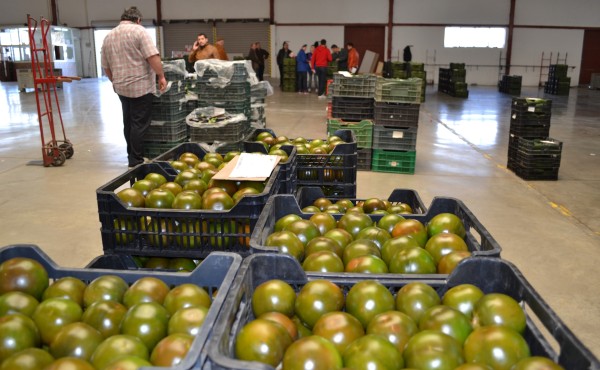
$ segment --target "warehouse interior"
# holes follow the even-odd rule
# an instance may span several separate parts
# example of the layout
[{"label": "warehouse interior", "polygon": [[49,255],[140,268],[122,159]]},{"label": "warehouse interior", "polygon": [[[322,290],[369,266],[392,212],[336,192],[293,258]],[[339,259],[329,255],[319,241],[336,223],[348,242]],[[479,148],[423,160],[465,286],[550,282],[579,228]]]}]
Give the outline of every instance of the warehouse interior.
[{"label": "warehouse interior", "polygon": [[[214,36],[224,34],[233,54],[245,53],[250,42],[261,41],[272,55],[267,74],[275,93],[266,99],[266,127],[288,137],[325,138],[327,101],[317,99],[315,94],[302,95],[278,90],[279,78],[274,56],[286,40],[295,52],[302,44],[325,38],[330,43],[344,44],[349,28],[359,33],[369,27],[382,28],[381,60],[400,61],[404,45],[413,45],[413,61],[424,63],[430,80],[420,110],[414,174],[394,174],[359,170],[357,178],[357,198],[376,197],[386,198],[394,188],[415,189],[427,206],[438,196],[461,199],[502,247],[502,258],[513,263],[572,331],[595,355],[600,358],[600,269],[600,145],[600,90],[592,85],[592,73],[600,73],[600,52],[596,41],[600,40],[600,3],[588,0],[563,1],[525,0],[482,1],[464,0],[441,4],[434,0],[379,0],[367,3],[356,0],[315,1],[247,0],[241,8],[235,0],[207,1],[138,0],[130,4],[140,7],[148,27],[156,26],[157,43],[165,58],[178,54],[176,47],[203,30]],[[66,134],[74,145],[74,156],[59,167],[42,167],[36,94],[30,88],[23,92],[16,81],[2,81],[0,85],[0,184],[0,246],[24,243],[38,245],[61,266],[81,267],[103,252],[95,189],[127,171],[126,145],[122,133],[121,103],[107,78],[97,75],[94,32],[115,26],[123,5],[119,1],[29,0],[19,2],[0,14],[0,28],[23,27],[27,14],[58,17],[58,26],[71,28],[75,50],[72,72],[84,78],[57,89]],[[512,96],[498,92],[497,83],[509,64],[509,74],[522,76],[521,97],[552,99],[551,137],[564,143],[557,181],[525,181],[507,168]],[[508,30],[511,42],[501,48],[444,48],[443,35],[446,26],[500,27]],[[438,92],[438,70],[453,62],[466,63],[469,98],[457,98]],[[567,64],[571,83],[568,96],[547,94],[542,86],[549,64]],[[243,36],[244,29],[253,31]]]}]

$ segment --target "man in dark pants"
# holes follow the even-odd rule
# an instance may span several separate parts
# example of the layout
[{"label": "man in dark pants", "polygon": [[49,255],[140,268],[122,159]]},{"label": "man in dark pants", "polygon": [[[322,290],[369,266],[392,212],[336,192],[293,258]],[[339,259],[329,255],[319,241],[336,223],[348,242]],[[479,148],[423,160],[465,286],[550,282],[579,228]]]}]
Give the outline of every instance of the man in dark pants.
[{"label": "man in dark pants", "polygon": [[282,47],[279,51],[277,55],[277,62],[279,70],[280,78],[280,85],[278,85],[282,88],[283,87],[284,71],[284,59],[289,58],[291,53],[291,50],[289,49],[289,45],[287,41],[284,41]]},{"label": "man in dark pants", "polygon": [[311,65],[313,72],[317,74],[318,78],[318,99],[326,99],[325,93],[327,76],[328,63],[332,61],[332,56],[330,50],[327,48],[325,39],[322,39],[319,46],[315,50],[312,56],[311,61]]},{"label": "man in dark pants", "polygon": [[104,40],[101,51],[101,64],[121,102],[123,111],[124,132],[127,148],[129,168],[144,163],[143,150],[143,143],[144,135],[151,123],[151,112],[156,86],[156,76],[158,76],[159,90],[164,91],[167,85],[158,51],[149,35],[141,24],[142,16],[140,11],[135,7],[130,7],[122,14],[120,24],[111,31]]},{"label": "man in dark pants", "polygon": [[411,76],[411,68],[412,54],[411,49],[410,49],[412,45],[408,45],[404,48],[403,53],[403,60],[405,63],[405,70],[406,78],[412,77]]},{"label": "man in dark pants", "polygon": [[257,56],[258,62],[258,67],[257,76],[260,82],[264,80],[265,63],[268,58],[269,58],[270,54],[270,53],[261,47],[260,42],[256,42],[255,44],[256,46],[255,51]]}]

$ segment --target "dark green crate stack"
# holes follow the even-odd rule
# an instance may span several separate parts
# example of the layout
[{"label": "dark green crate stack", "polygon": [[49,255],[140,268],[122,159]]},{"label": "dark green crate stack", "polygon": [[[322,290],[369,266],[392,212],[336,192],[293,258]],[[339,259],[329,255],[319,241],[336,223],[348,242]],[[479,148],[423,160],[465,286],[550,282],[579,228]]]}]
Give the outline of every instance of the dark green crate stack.
[{"label": "dark green crate stack", "polygon": [[296,62],[296,58],[284,58],[283,62],[283,86],[282,88],[284,92],[297,92],[297,87],[296,85],[297,81]]},{"label": "dark green crate stack", "polygon": [[[206,108],[210,107],[223,108],[227,114],[232,115],[243,114],[247,118],[242,122],[229,123],[212,127],[190,127],[190,141],[209,144],[211,149],[221,153],[240,150],[246,137],[251,134],[252,128],[250,123],[253,114],[251,101],[252,89],[248,79],[247,62],[239,61],[228,66],[224,64],[224,68],[234,68],[226,86],[222,85],[222,80],[218,85],[214,82],[219,80],[219,74],[210,66],[204,69],[202,74],[196,81],[193,91],[198,97],[197,108]],[[210,62],[214,64],[215,60]]]},{"label": "dark green crate stack", "polygon": [[329,88],[332,97],[331,110],[331,117],[327,122],[327,128],[330,135],[337,130],[342,129],[347,129],[353,131],[356,136],[357,144],[357,170],[371,170],[371,154],[374,112],[374,99],[377,82],[377,77],[374,75],[359,75],[345,76],[339,73],[333,73],[333,80]]},{"label": "dark green crate stack", "polygon": [[440,68],[439,72],[438,91],[455,97],[468,98],[468,86],[466,82],[466,71],[464,63],[450,63],[450,68]]},{"label": "dark green crate stack", "polygon": [[178,145],[188,140],[189,132],[184,118],[190,113],[190,108],[186,99],[185,68],[185,61],[174,60],[172,61],[163,61],[163,67],[165,71],[165,76],[170,83],[169,89],[154,100],[152,107],[151,124],[144,136],[144,145],[143,156],[149,158],[153,158]]},{"label": "dark green crate stack", "polygon": [[424,65],[423,63],[419,63],[411,62],[411,73],[409,77],[413,78],[417,78],[421,79],[421,87],[422,85],[421,94],[421,103],[425,102],[425,98],[427,81],[427,74],[425,70],[424,69]]},{"label": "dark green crate stack", "polygon": [[263,81],[251,86],[251,113],[249,119],[251,125],[255,128],[262,128],[266,127],[266,119],[265,108],[267,93],[267,89],[268,83],[264,81]]},{"label": "dark green crate stack", "polygon": [[531,98],[513,98],[512,103],[507,168],[525,180],[557,180],[561,157],[562,143],[556,140],[549,138],[552,101],[547,99]]},{"label": "dark green crate stack", "polygon": [[545,84],[544,88],[544,92],[549,94],[556,95],[569,95],[570,86],[571,82],[571,78],[567,76],[568,69],[568,65],[558,64],[550,65],[549,68],[548,80]]},{"label": "dark green crate stack", "polygon": [[508,94],[513,95],[520,95],[521,93],[522,80],[522,76],[514,75],[503,75],[501,80],[498,83],[499,92]]},{"label": "dark green crate stack", "polygon": [[421,97],[421,90],[423,86],[423,80],[419,78],[411,78],[406,80],[379,79],[376,95],[374,128],[373,133],[373,146],[371,166],[372,171],[406,174],[414,174],[416,159],[416,146]]}]

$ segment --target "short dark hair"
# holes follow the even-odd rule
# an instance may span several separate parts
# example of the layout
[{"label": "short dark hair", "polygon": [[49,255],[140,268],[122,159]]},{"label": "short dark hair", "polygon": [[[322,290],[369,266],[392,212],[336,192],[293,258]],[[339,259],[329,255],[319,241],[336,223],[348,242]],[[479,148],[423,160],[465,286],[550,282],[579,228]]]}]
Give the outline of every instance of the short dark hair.
[{"label": "short dark hair", "polygon": [[196,36],[198,37],[203,36],[203,37],[208,39],[207,35],[204,33],[200,33]]},{"label": "short dark hair", "polygon": [[315,48],[319,46],[319,45],[318,41],[315,41],[313,45]]},{"label": "short dark hair", "polygon": [[334,44],[330,47],[333,49],[337,48],[339,47],[335,44]]},{"label": "short dark hair", "polygon": [[121,20],[126,20],[130,21],[135,22],[142,19],[142,15],[138,8],[134,6],[133,6],[124,10],[124,11],[121,16]]},{"label": "short dark hair", "polygon": [[351,42],[349,42],[345,45],[354,47],[354,44]]},{"label": "short dark hair", "polygon": [[322,45],[326,45],[326,40],[325,39],[321,39],[320,44]]}]

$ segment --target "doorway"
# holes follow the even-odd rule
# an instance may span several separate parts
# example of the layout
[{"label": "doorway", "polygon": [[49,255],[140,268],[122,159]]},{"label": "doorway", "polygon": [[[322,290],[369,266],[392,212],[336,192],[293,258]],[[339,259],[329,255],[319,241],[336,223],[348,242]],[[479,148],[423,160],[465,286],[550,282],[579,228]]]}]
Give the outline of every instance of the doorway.
[{"label": "doorway", "polygon": [[346,26],[344,30],[344,47],[347,42],[352,42],[359,53],[361,64],[366,50],[369,50],[378,54],[380,63],[384,61],[385,43],[385,26],[355,25],[357,26]]},{"label": "doorway", "polygon": [[582,55],[580,71],[579,82],[580,85],[588,85],[591,81],[591,73],[600,73],[600,30],[585,30],[584,37]]},{"label": "doorway", "polygon": [[[101,49],[105,38],[112,29],[98,29],[94,31],[94,44],[96,65],[96,69],[97,77],[100,78],[105,76],[104,72],[101,65]],[[156,46],[157,43],[156,27],[144,27],[149,34],[153,41]]]}]

